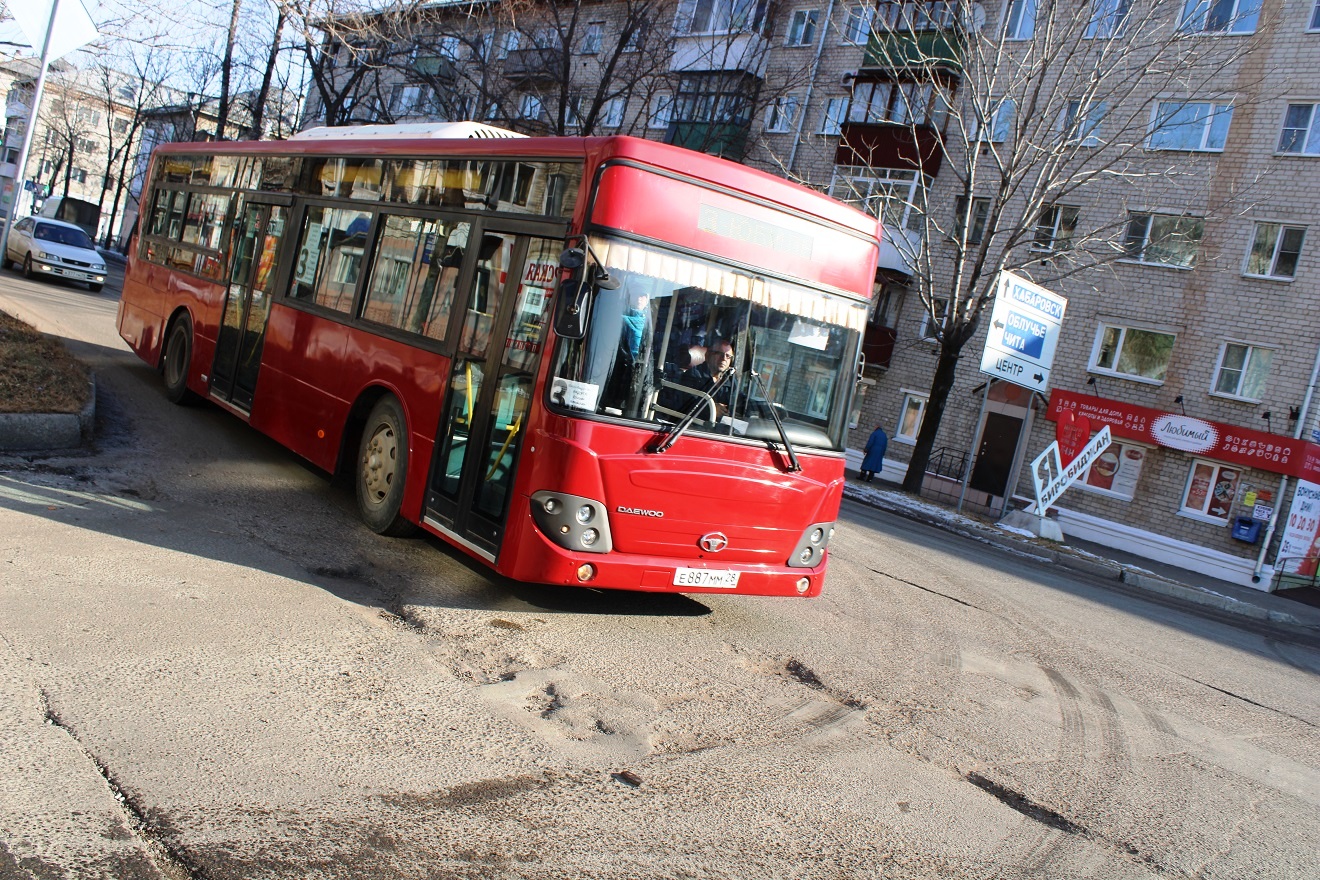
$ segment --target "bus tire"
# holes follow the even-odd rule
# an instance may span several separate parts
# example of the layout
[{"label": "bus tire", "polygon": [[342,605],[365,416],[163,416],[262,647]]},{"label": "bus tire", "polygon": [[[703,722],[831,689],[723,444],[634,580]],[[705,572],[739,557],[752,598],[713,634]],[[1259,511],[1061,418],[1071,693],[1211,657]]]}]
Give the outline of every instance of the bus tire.
[{"label": "bus tire", "polygon": [[362,519],[372,531],[382,535],[400,537],[413,533],[416,527],[400,514],[408,467],[408,449],[406,421],[398,400],[387,394],[374,405],[364,425],[356,462],[355,482],[359,513]]},{"label": "bus tire", "polygon": [[185,316],[181,316],[171,324],[164,346],[161,369],[167,400],[178,405],[188,405],[196,398],[186,385],[190,370],[193,347],[191,321]]}]

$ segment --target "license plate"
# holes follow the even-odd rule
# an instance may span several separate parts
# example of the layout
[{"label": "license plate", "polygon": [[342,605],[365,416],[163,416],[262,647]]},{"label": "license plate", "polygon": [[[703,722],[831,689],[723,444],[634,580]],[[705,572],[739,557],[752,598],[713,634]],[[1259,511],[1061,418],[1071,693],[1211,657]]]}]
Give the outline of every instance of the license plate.
[{"label": "license plate", "polygon": [[738,583],[740,572],[732,570],[677,568],[673,580],[673,585],[677,586],[731,589],[736,588]]}]

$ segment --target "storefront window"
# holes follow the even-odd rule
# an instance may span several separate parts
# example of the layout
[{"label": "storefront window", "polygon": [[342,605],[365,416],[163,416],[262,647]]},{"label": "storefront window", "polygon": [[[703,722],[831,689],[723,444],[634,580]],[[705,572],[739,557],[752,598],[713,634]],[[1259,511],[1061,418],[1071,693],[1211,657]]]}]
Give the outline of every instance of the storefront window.
[{"label": "storefront window", "polygon": [[1192,516],[1226,522],[1234,501],[1241,472],[1237,467],[1197,459],[1192,465],[1185,489],[1181,512]]},{"label": "storefront window", "polygon": [[1141,472],[1143,464],[1149,452],[1148,448],[1137,444],[1122,442],[1113,442],[1097,459],[1078,481],[1078,485],[1087,490],[1132,501]]}]

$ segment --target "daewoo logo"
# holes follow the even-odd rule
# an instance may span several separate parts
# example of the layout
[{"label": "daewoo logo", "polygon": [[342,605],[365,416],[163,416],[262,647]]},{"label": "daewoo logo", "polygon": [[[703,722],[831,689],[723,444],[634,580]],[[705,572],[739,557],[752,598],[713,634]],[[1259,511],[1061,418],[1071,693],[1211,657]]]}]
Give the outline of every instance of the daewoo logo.
[{"label": "daewoo logo", "polygon": [[620,506],[615,509],[620,513],[655,518],[660,518],[664,516],[664,512],[658,511],[624,506]]},{"label": "daewoo logo", "polygon": [[1166,414],[1155,419],[1150,428],[1154,437],[1161,445],[1187,452],[1205,452],[1214,447],[1218,439],[1218,431],[1212,424],[1201,420],[1178,415]]}]

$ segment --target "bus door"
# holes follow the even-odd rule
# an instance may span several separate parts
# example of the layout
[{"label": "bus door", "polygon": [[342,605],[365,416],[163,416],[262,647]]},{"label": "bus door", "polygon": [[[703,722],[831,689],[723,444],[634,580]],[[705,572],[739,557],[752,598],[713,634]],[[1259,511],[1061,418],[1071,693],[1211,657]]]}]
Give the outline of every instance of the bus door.
[{"label": "bus door", "polygon": [[250,410],[258,376],[265,330],[275,283],[277,258],[287,224],[289,208],[285,205],[249,201],[243,206],[236,222],[232,262],[223,318],[219,331],[212,370],[211,394],[245,411]]},{"label": "bus door", "polygon": [[426,499],[426,517],[493,560],[497,555],[508,512],[515,470],[523,440],[551,293],[559,278],[558,258],[564,247],[564,239],[487,228],[470,234],[479,241],[474,267],[468,270],[466,309],[454,316],[458,341]]}]

